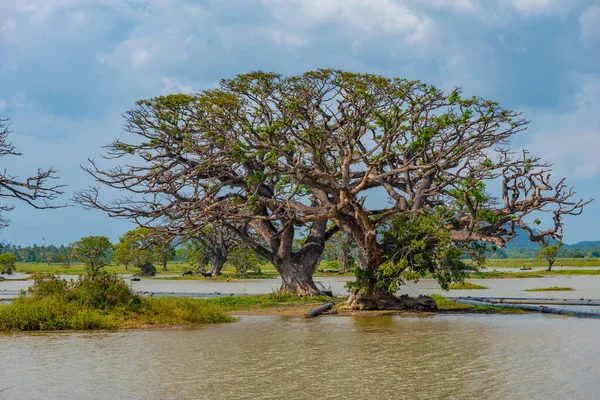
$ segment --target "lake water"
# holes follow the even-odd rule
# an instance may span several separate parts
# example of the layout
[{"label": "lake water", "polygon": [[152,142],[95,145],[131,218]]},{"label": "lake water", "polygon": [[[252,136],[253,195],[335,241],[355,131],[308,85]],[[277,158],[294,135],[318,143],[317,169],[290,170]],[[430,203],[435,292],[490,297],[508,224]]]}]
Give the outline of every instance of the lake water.
[{"label": "lake water", "polygon": [[[423,279],[416,283],[408,282],[398,294],[408,294],[412,296],[420,294],[439,294],[447,296],[532,297],[587,298],[600,298],[600,276],[572,275],[574,276],[555,276],[539,278],[507,279],[469,279],[468,281],[488,287],[484,290],[454,290],[447,292],[440,289],[436,281],[432,279]],[[143,292],[161,292],[218,293],[253,294],[270,293],[276,291],[281,285],[281,279],[252,279],[232,281],[203,280],[178,280],[144,279],[138,282],[131,282],[133,289]],[[347,295],[345,284],[353,277],[337,276],[330,277],[316,277],[315,279],[323,287],[330,289],[337,295]],[[16,296],[21,289],[25,289],[31,285],[32,281],[7,281],[0,282],[0,299]],[[526,289],[545,287],[551,286],[570,287],[577,290],[568,292],[525,292]]]},{"label": "lake water", "polygon": [[322,317],[310,320],[272,316],[244,316],[240,322],[192,330],[137,331],[109,333],[0,334],[0,399],[316,399],[595,399],[600,391],[600,342],[597,338],[600,321],[537,315],[441,315],[430,317]]}]

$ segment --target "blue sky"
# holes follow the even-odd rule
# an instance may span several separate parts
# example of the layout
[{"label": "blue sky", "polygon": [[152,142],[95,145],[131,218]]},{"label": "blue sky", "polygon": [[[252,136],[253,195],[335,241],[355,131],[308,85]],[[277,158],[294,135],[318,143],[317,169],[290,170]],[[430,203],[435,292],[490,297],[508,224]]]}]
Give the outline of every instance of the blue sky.
[{"label": "blue sky", "polygon": [[[600,198],[600,0],[230,0],[224,1],[141,0],[0,0],[0,117],[12,118],[12,141],[24,155],[20,158],[4,159],[2,167],[23,178],[38,167],[55,166],[67,187],[65,197],[90,183],[89,177],[78,168],[90,157],[99,157],[103,146],[118,137],[124,138],[121,115],[139,99],[176,92],[191,92],[214,86],[219,79],[258,69],[290,74],[326,67],[419,79],[448,90],[460,85],[468,95],[474,94],[500,101],[503,106],[521,110],[531,122],[530,129],[515,140],[515,147],[524,147],[555,164],[555,178],[566,176],[582,198]],[[0,239],[17,244],[50,243],[69,243],[85,235],[104,234],[115,240],[131,226],[126,221],[111,220],[100,212],[82,210],[75,206],[60,210],[38,211],[19,203],[9,215],[13,225],[0,232]],[[567,243],[583,240],[600,240],[597,223],[600,219],[600,200],[589,206],[582,217],[568,219],[564,237]]]}]

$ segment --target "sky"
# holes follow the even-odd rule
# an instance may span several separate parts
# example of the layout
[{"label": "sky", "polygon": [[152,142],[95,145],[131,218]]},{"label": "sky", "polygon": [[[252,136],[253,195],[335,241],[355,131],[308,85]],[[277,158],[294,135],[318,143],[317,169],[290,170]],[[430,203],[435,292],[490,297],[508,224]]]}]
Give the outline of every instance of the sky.
[{"label": "sky", "polygon": [[[93,183],[81,167],[90,158],[100,158],[102,147],[117,138],[125,139],[122,114],[138,100],[168,93],[189,93],[216,86],[220,79],[259,69],[289,75],[319,68],[334,68],[421,80],[447,90],[460,86],[467,95],[476,95],[499,101],[503,107],[520,110],[531,123],[528,130],[515,137],[514,148],[526,148],[554,164],[554,178],[566,177],[569,185],[576,187],[579,197],[599,199],[586,208],[583,216],[566,220],[565,243],[600,239],[597,223],[600,217],[600,0],[205,0],[0,0],[0,117],[12,119],[12,142],[24,156],[2,159],[2,168],[24,179],[41,167],[58,168],[61,183],[68,185],[61,199],[67,203],[72,193]],[[46,244],[67,244],[87,235],[106,235],[114,241],[133,225],[125,221],[111,219],[99,211],[87,211],[75,206],[54,210],[38,210],[14,202],[15,209],[6,215],[13,223],[0,232],[0,239],[17,245]]]}]

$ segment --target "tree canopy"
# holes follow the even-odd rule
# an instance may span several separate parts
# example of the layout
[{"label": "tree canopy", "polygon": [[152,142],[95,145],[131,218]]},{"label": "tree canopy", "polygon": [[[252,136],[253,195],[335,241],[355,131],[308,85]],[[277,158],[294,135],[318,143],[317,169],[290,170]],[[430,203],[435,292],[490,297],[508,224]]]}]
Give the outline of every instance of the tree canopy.
[{"label": "tree canopy", "polygon": [[[116,141],[109,146],[107,156],[129,160],[114,169],[103,169],[93,160],[86,170],[102,184],[134,194],[109,203],[100,202],[98,187],[79,193],[76,199],[83,204],[146,224],[162,220],[177,221],[177,227],[187,231],[217,219],[277,266],[284,282],[315,270],[326,240],[341,229],[357,246],[358,265],[367,277],[368,287],[350,301],[360,307],[378,307],[379,299],[389,300],[390,295],[376,290],[377,272],[385,260],[381,231],[395,216],[428,215],[434,208],[442,217],[439,228],[451,243],[491,243],[501,247],[514,236],[518,226],[532,241],[543,242],[549,237],[561,239],[564,215],[579,215],[587,202],[574,199],[575,194],[563,181],[550,182],[550,165],[527,152],[515,152],[510,149],[511,137],[526,128],[528,122],[515,111],[502,108],[497,102],[477,97],[464,97],[460,89],[446,93],[422,82],[326,69],[288,77],[273,73],[256,72],[221,81],[219,87],[193,95],[173,95],[144,100],[126,114],[126,129],[140,139],[129,143]],[[542,232],[533,229],[540,213],[551,213],[553,225]],[[299,226],[310,231],[299,251],[292,251],[295,231]]]},{"label": "tree canopy", "polygon": [[112,258],[112,251],[113,247],[109,239],[104,236],[89,236],[80,239],[73,244],[72,251],[75,258],[85,263],[87,269],[89,274],[97,274],[102,268],[110,263]]}]

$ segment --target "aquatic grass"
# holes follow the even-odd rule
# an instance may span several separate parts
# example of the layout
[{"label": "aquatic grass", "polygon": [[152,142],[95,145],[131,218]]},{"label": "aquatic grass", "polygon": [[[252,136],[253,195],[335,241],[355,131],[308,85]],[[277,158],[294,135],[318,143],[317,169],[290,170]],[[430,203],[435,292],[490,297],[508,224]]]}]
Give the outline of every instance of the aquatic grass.
[{"label": "aquatic grass", "polygon": [[536,292],[555,291],[575,291],[575,289],[569,287],[565,287],[551,286],[553,287],[539,288],[527,289],[526,292]]},{"label": "aquatic grass", "polygon": [[451,290],[471,290],[484,289],[488,289],[488,287],[476,284],[469,282],[459,282],[461,283],[456,283],[449,285],[448,289]]}]

